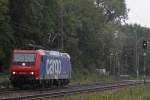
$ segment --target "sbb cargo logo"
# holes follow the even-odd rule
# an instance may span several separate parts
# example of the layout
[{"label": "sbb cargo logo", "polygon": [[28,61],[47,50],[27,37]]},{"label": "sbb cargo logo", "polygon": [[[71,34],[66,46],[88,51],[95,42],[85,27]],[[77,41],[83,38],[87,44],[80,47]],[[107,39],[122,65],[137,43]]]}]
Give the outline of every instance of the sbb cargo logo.
[{"label": "sbb cargo logo", "polygon": [[47,59],[46,64],[46,70],[47,74],[60,74],[61,72],[61,61],[58,59]]}]

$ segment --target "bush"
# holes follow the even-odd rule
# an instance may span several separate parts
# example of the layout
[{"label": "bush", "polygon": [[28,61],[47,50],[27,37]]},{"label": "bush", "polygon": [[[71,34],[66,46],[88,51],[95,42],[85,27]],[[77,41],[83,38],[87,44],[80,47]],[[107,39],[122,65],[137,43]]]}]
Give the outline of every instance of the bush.
[{"label": "bush", "polygon": [[9,78],[9,74],[5,73],[0,73],[0,88],[9,88],[11,86],[10,83]]},{"label": "bush", "polygon": [[149,93],[145,95],[144,95],[142,100],[150,100],[150,93]]}]

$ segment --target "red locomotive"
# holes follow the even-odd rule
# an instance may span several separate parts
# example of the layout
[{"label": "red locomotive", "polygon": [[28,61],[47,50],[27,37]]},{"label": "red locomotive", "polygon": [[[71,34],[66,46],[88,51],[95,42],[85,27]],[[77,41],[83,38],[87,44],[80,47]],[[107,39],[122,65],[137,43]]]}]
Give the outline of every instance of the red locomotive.
[{"label": "red locomotive", "polygon": [[59,86],[67,85],[69,82],[71,78],[71,66],[70,57],[67,53],[63,53],[56,51],[37,50],[14,50],[12,63],[10,68],[11,76],[10,78],[11,82],[14,87],[23,87],[24,85],[37,86],[35,87],[40,86],[49,87],[54,85]]}]

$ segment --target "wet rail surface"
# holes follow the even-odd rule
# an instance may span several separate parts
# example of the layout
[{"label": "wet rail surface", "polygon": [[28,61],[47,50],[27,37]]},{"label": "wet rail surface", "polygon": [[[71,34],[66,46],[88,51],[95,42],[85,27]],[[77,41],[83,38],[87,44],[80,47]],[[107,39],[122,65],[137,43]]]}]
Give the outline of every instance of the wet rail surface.
[{"label": "wet rail surface", "polygon": [[[70,85],[63,88],[56,89],[52,88],[39,89],[23,90],[14,90],[16,89],[8,91],[7,91],[3,93],[2,93],[0,89],[0,100],[30,100],[30,99],[34,100],[47,98],[54,97],[59,97],[67,95],[71,95],[77,93],[84,93],[93,92],[109,90],[117,89],[122,88],[128,86],[134,86],[139,84],[143,84],[144,82],[145,81],[141,81],[131,80],[130,81],[126,80],[128,81],[124,81],[109,83],[104,84],[100,83],[87,84],[81,85],[80,84],[74,85]],[[149,83],[149,81],[148,81],[145,83]]]}]

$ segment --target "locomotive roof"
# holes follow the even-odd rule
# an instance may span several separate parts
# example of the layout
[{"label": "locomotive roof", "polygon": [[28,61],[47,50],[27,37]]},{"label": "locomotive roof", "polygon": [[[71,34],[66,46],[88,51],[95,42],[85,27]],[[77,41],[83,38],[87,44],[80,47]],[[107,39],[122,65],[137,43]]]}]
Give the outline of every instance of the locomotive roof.
[{"label": "locomotive roof", "polygon": [[14,50],[14,53],[36,53],[36,50]]},{"label": "locomotive roof", "polygon": [[40,53],[42,55],[47,55],[60,56],[66,57],[70,59],[70,57],[68,53],[62,53],[58,51],[51,51],[39,49],[40,50],[14,50],[15,53]]},{"label": "locomotive roof", "polygon": [[51,51],[43,50],[39,50],[39,52],[43,55],[47,55],[60,56],[66,57],[70,59],[70,57],[68,53],[62,53],[58,51]]}]

